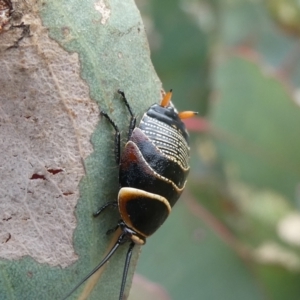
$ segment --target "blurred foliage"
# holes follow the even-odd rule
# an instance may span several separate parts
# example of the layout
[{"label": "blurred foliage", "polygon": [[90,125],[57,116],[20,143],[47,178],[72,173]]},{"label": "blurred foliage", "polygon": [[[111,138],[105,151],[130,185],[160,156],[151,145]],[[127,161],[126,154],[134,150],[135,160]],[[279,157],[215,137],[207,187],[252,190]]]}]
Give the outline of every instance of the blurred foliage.
[{"label": "blurred foliage", "polygon": [[198,25],[194,19],[193,12],[186,11],[192,8],[185,6],[184,2],[167,0],[163,2],[157,0],[151,1],[140,1],[136,2],[142,11],[142,15],[146,28],[149,40],[151,51],[151,57],[157,73],[162,80],[165,89],[168,90],[172,88],[174,91],[173,97],[179,108],[189,107],[193,105],[193,98],[198,104],[197,108],[201,114],[207,113],[207,101],[202,100],[208,98],[209,86],[209,42],[210,36],[202,29]]},{"label": "blurred foliage", "polygon": [[[138,5],[143,17],[149,39],[153,64],[166,90],[173,88],[175,105],[180,109],[198,110],[209,126],[201,127],[198,122],[186,124],[191,130],[192,158],[188,189],[174,209],[166,224],[150,239],[144,248],[136,271],[168,292],[169,299],[209,299],[213,300],[268,299],[272,300],[291,299],[300,299],[300,184],[300,112],[299,107],[300,59],[300,8],[299,1],[285,0],[268,1],[238,0],[217,1],[185,0],[180,1],[138,0]],[[143,289],[137,291],[133,285],[132,299],[143,299]]]}]

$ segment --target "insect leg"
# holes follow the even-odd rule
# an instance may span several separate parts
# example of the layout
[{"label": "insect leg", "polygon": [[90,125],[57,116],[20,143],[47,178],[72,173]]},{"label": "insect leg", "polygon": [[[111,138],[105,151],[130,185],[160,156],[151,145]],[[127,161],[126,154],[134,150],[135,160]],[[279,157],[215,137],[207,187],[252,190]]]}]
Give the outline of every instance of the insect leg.
[{"label": "insect leg", "polygon": [[109,229],[106,233],[106,235],[112,234],[114,232],[119,228],[119,224],[113,228]]},{"label": "insect leg", "polygon": [[129,112],[131,117],[130,122],[128,134],[128,140],[129,140],[136,125],[136,118],[133,113],[131,108],[125,96],[125,94],[122,90],[118,90],[118,93],[121,95],[126,107],[127,107],[127,108]]},{"label": "insect leg", "polygon": [[117,207],[117,201],[112,201],[114,202],[109,202],[105,204],[101,207],[100,208],[98,211],[93,214],[94,217],[98,217],[107,207],[112,206],[115,208]]},{"label": "insect leg", "polygon": [[119,166],[120,158],[120,134],[119,130],[117,126],[114,122],[108,115],[106,112],[102,111],[99,113],[106,118],[111,124],[114,127],[115,131],[115,150],[114,148],[116,162]]},{"label": "insect leg", "polygon": [[135,244],[134,242],[131,242],[129,246],[128,251],[126,257],[125,265],[124,267],[122,279],[121,287],[120,291],[119,300],[122,300],[123,298],[124,291],[127,277],[129,267],[130,263],[130,262],[132,255],[133,248]]}]

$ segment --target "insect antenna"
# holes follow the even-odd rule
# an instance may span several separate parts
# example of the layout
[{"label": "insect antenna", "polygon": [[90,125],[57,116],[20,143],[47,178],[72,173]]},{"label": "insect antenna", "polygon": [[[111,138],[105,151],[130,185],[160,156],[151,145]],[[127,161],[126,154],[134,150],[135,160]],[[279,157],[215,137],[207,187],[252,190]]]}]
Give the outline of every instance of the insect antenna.
[{"label": "insect antenna", "polygon": [[[125,242],[127,241],[127,237],[126,233],[122,233],[115,244],[101,262],[88,274],[61,300],[63,300],[67,299],[70,295],[95,273],[107,262],[116,251],[119,247],[121,245]],[[126,258],[125,268],[124,270],[123,276],[124,278],[125,269],[126,269],[126,265],[128,258]],[[131,253],[132,251],[133,245],[132,247],[130,243],[130,245],[129,250],[131,247]],[[130,256],[128,264],[129,264],[131,256],[131,254],[130,252]],[[128,269],[128,265],[127,268],[126,274],[127,276]],[[129,252],[128,250],[127,257]],[[122,284],[123,286],[123,282],[122,280]]]},{"label": "insect antenna", "polygon": [[126,282],[128,271],[131,259],[133,248],[135,244],[134,242],[131,242],[128,249],[127,256],[126,254],[126,259],[124,268],[123,273],[121,286],[119,300],[122,300]]}]

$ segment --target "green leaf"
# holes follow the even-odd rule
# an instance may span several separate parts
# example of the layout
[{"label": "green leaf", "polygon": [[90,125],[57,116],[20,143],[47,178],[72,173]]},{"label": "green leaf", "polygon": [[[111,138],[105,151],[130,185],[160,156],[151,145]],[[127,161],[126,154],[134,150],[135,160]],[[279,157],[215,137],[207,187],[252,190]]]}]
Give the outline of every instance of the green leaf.
[{"label": "green leaf", "polygon": [[247,60],[239,58],[232,58],[225,62],[218,70],[216,74],[217,80],[217,89],[222,97],[214,107],[211,114],[212,122],[223,138],[218,141],[218,148],[221,156],[227,166],[234,170],[232,175],[257,186],[261,188],[270,187],[294,201],[294,193],[299,180],[300,172],[298,166],[300,162],[300,142],[299,138],[300,118],[300,111],[278,79],[264,73],[258,66]]},{"label": "green leaf", "polygon": [[204,6],[208,24],[202,24],[203,26],[199,26],[199,20],[197,12],[202,8],[200,1],[185,1],[177,0],[167,1],[153,0],[151,1],[137,1],[145,20],[145,25],[150,24],[147,28],[147,32],[151,48],[151,56],[159,77],[162,79],[165,89],[173,88],[174,92],[173,96],[174,102],[179,110],[185,110],[189,108],[203,114],[207,112],[207,100],[209,89],[209,63],[210,55],[209,48],[211,41],[211,35],[206,32],[212,33],[214,27],[210,22],[213,12],[213,4],[211,0],[208,6]]},{"label": "green leaf", "polygon": [[295,300],[299,299],[300,291],[299,285],[300,275],[299,273],[289,271],[284,268],[274,265],[259,265],[256,269],[260,277],[260,280],[264,282],[267,289],[269,293],[270,299],[279,300],[286,298],[286,299]]},{"label": "green leaf", "polygon": [[[4,199],[1,203],[1,230],[4,237],[1,247],[6,259],[0,261],[0,281],[1,299],[60,299],[100,262],[113,237],[105,234],[107,230],[115,226],[119,218],[117,211],[107,211],[96,219],[91,216],[102,204],[116,199],[118,191],[118,170],[114,158],[114,132],[107,120],[99,120],[98,107],[106,111],[121,129],[122,141],[126,140],[129,116],[117,92],[118,88],[124,90],[132,109],[139,116],[152,104],[160,100],[161,84],[153,68],[143,24],[134,1],[70,1],[50,0],[42,2],[27,1],[15,9],[24,17],[19,21],[30,25],[31,36],[23,39],[18,48],[1,53],[1,66],[7,67],[6,76],[1,78],[1,86],[6,87],[1,98],[1,106],[9,122],[1,124],[14,129],[19,135],[13,140],[20,152],[17,157],[12,150],[14,143],[4,145],[10,139],[2,137],[1,162],[9,161],[8,166],[23,166],[20,172],[10,175],[1,171]],[[111,259],[89,299],[118,299],[127,246],[124,245]],[[128,280],[127,294],[139,250],[136,246]],[[6,185],[15,180],[15,185],[6,192]],[[82,287],[69,298],[77,299]],[[19,192],[14,199],[11,194],[14,189]],[[10,167],[11,173],[17,167]]]},{"label": "green leaf", "polygon": [[145,275],[154,282],[162,283],[174,300],[180,300],[188,297],[188,299],[219,299],[230,300],[247,299],[251,300],[256,299],[265,299],[262,292],[251,271],[242,259],[237,256],[234,250],[221,240],[209,226],[204,223],[197,203],[188,199],[179,201],[173,209],[172,214],[166,222],[154,236],[148,239],[147,244],[143,249],[137,271]]}]

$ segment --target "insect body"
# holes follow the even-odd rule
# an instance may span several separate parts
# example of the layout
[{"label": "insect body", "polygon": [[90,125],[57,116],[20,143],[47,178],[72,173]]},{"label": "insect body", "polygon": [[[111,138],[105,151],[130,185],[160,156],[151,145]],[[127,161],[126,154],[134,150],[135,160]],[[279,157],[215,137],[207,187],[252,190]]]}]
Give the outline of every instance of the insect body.
[{"label": "insect body", "polygon": [[187,176],[189,172],[189,151],[188,134],[182,119],[194,116],[195,112],[187,111],[178,113],[171,102],[172,91],[166,94],[161,103],[152,105],[144,114],[138,126],[136,126],[136,119],[122,91],[118,91],[122,98],[131,116],[127,142],[121,154],[120,149],[120,135],[118,127],[108,115],[102,111],[101,115],[105,117],[115,129],[115,153],[116,161],[119,166],[119,180],[120,188],[117,201],[107,203],[98,210],[93,216],[97,216],[109,206],[118,207],[121,219],[115,228],[108,231],[111,232],[120,228],[122,232],[115,244],[104,259],[63,299],[65,299],[109,260],[121,244],[130,242],[125,262],[119,299],[122,300],[129,266],[133,248],[135,244],[144,245],[148,237],[156,231],[167,218],[173,206],[180,196],[185,186]]}]

